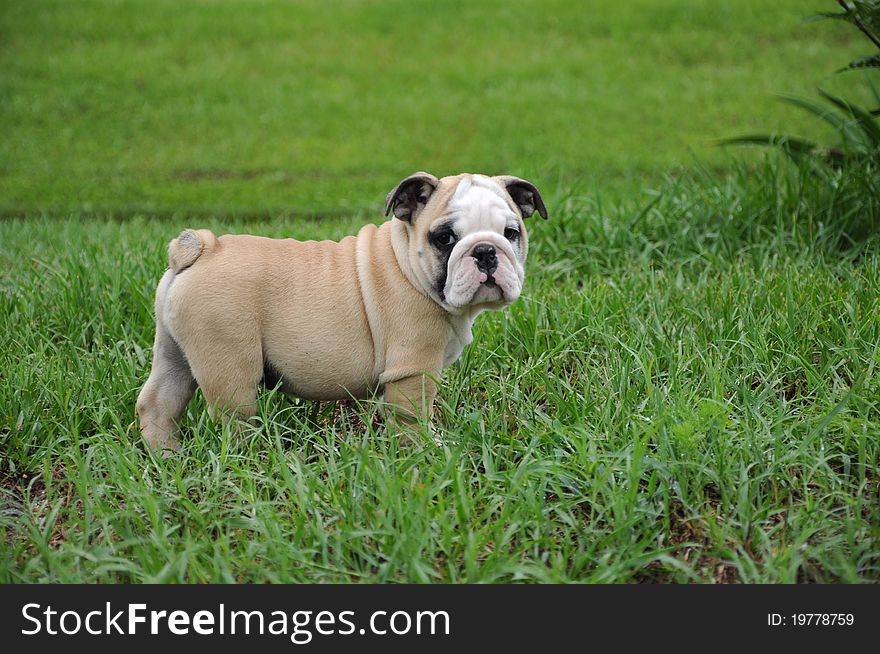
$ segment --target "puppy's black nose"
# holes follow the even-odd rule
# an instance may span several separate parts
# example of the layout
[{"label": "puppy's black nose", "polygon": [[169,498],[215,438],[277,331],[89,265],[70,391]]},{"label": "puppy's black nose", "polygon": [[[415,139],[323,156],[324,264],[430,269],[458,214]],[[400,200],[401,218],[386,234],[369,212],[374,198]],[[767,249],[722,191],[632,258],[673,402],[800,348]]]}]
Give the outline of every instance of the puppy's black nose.
[{"label": "puppy's black nose", "polygon": [[497,268],[498,264],[496,250],[494,246],[486,244],[480,244],[473,249],[471,254],[475,258],[478,269],[488,275],[491,275]]}]

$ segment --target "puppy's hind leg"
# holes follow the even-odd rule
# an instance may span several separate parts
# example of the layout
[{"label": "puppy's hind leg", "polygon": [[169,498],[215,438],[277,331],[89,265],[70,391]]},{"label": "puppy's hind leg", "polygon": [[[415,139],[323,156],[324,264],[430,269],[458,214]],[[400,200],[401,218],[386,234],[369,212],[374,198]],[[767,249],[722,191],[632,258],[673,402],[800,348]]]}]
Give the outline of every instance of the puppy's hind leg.
[{"label": "puppy's hind leg", "polygon": [[193,369],[212,416],[221,418],[224,424],[230,423],[237,434],[240,426],[237,421],[246,421],[256,415],[257,388],[262,374],[261,356],[239,349],[228,350],[224,348],[210,353],[199,352],[193,363]]},{"label": "puppy's hind leg", "polygon": [[142,435],[150,448],[167,456],[179,449],[180,445],[176,435],[177,425],[195,391],[196,383],[184,353],[169,332],[163,321],[162,306],[166,292],[175,273],[169,270],[162,279],[157,290],[156,313],[156,326],[151,373],[137,399],[136,408]]},{"label": "puppy's hind leg", "polygon": [[204,334],[192,331],[181,333],[181,344],[186,351],[190,367],[212,415],[221,418],[225,424],[231,421],[234,429],[238,430],[237,420],[246,421],[256,414],[257,389],[263,374],[263,363],[262,348],[256,323],[240,317],[230,320],[225,316],[216,315],[210,317],[212,330],[210,339],[205,338]]}]

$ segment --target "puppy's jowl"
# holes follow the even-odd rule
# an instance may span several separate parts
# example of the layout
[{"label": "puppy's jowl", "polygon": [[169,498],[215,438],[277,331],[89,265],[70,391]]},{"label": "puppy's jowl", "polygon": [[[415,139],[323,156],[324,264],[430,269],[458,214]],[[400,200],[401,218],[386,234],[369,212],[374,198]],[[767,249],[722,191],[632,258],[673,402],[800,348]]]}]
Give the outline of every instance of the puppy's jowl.
[{"label": "puppy's jowl", "polygon": [[407,418],[429,417],[441,369],[455,361],[470,340],[473,321],[482,310],[503,308],[520,297],[528,242],[523,219],[537,212],[546,219],[546,207],[533,184],[515,177],[465,174],[438,179],[427,173],[416,173],[401,181],[387,197],[386,212],[394,218],[378,227],[371,224],[338,242],[283,240],[244,235],[216,236],[208,230],[186,230],[169,245],[169,267],[159,283],[155,299],[156,331],[151,373],[136,402],[141,430],[149,446],[157,450],[177,450],[176,425],[198,385],[209,406],[219,408],[225,417],[248,418],[254,414],[258,386],[279,383],[286,393],[309,399],[326,400],[368,397],[382,389],[385,402]]}]

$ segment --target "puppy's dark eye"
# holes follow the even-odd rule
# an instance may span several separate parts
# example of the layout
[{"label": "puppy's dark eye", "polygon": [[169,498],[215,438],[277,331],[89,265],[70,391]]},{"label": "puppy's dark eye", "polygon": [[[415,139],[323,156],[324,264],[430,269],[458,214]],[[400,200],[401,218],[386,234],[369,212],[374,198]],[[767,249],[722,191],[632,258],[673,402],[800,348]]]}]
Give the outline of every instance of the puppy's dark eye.
[{"label": "puppy's dark eye", "polygon": [[457,240],[455,234],[451,231],[447,230],[440,232],[433,235],[433,241],[438,247],[447,248],[455,244]]},{"label": "puppy's dark eye", "polygon": [[520,236],[520,233],[518,229],[511,227],[509,227],[504,230],[504,235],[508,240],[513,241],[518,240]]}]

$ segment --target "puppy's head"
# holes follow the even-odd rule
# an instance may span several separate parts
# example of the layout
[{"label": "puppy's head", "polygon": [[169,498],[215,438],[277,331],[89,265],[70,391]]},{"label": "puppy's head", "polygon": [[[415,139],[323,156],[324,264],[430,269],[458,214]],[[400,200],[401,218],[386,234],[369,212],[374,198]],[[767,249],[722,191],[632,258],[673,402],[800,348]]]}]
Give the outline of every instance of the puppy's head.
[{"label": "puppy's head", "polygon": [[391,212],[402,225],[395,233],[405,234],[405,248],[395,241],[398,258],[405,257],[409,268],[423,288],[450,313],[461,313],[470,308],[485,309],[500,309],[516,300],[522,289],[528,242],[524,219],[536,212],[546,219],[547,211],[539,192],[530,182],[511,176],[490,177],[476,174],[463,174],[439,179],[423,171],[405,178],[387,195],[386,215]]}]

